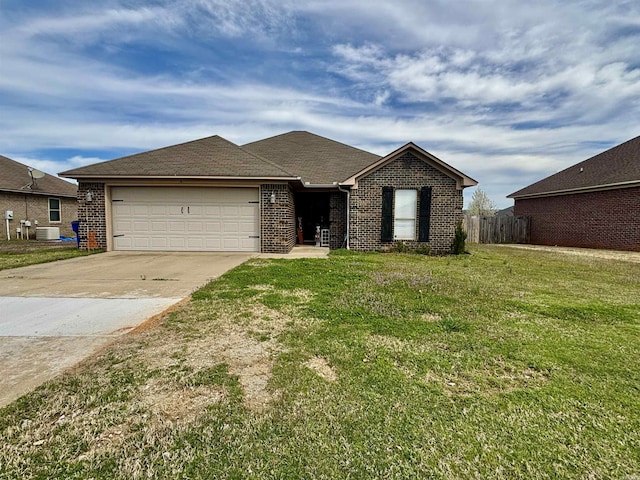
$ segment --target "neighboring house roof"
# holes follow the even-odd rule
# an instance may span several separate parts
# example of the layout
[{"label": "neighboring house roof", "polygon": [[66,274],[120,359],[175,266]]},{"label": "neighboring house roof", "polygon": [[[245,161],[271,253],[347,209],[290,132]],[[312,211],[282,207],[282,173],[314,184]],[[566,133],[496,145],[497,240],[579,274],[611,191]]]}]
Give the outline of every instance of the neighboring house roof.
[{"label": "neighboring house roof", "polygon": [[34,181],[29,174],[29,167],[21,163],[6,157],[0,155],[0,191],[38,195],[50,195],[62,197],[76,197],[77,191],[77,186],[69,182],[45,173],[44,177]]},{"label": "neighboring house roof", "polygon": [[305,184],[322,185],[330,185],[334,183],[343,181],[380,159],[381,157],[354,147],[304,131],[294,131],[247,144],[242,148],[260,156],[269,159],[300,177]]},{"label": "neighboring house roof", "polygon": [[164,177],[175,178],[180,177],[231,178],[252,178],[295,179],[296,177],[274,163],[249,152],[218,135],[132,155],[63,172],[60,174],[71,178]]},{"label": "neighboring house roof", "polygon": [[497,211],[495,215],[495,216],[500,217],[505,217],[514,216],[514,206],[511,206]]},{"label": "neighboring house roof", "polygon": [[376,162],[365,167],[343,182],[344,185],[356,185],[359,179],[368,175],[396,159],[405,153],[410,152],[416,157],[440,171],[444,174],[456,180],[458,189],[478,185],[477,181],[457,170],[412,142],[410,142],[386,156],[381,158]]},{"label": "neighboring house roof", "polygon": [[640,186],[640,136],[639,136],[555,174],[541,180],[511,194],[507,197],[517,199],[521,198],[556,195],[561,194],[635,186]]}]

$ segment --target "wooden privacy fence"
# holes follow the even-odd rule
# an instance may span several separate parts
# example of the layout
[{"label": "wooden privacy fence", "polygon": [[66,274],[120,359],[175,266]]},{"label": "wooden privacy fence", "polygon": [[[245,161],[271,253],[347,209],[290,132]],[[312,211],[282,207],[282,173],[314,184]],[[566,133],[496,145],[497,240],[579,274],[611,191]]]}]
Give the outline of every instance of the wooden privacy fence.
[{"label": "wooden privacy fence", "polygon": [[464,215],[463,226],[467,234],[467,241],[473,243],[530,243],[529,231],[530,225],[530,218],[525,216],[494,216],[493,217]]}]

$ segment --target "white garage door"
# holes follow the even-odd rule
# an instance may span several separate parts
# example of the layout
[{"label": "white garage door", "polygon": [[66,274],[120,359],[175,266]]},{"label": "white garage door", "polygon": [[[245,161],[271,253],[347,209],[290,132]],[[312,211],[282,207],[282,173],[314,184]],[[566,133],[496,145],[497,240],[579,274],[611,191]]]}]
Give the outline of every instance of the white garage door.
[{"label": "white garage door", "polygon": [[257,188],[210,188],[188,187],[111,187],[114,250],[191,251],[259,251],[259,192]]}]

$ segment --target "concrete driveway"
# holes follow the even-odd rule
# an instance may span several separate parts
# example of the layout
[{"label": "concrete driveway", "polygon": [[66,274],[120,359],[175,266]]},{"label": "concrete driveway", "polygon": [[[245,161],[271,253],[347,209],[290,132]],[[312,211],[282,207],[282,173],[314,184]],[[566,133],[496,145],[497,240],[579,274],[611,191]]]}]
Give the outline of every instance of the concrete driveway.
[{"label": "concrete driveway", "polygon": [[252,254],[218,253],[155,253],[111,252],[96,255],[8,270],[0,271],[0,403],[0,407],[5,405],[93,353],[119,335],[130,331],[146,320],[165,311],[189,295],[194,290],[252,257]]}]

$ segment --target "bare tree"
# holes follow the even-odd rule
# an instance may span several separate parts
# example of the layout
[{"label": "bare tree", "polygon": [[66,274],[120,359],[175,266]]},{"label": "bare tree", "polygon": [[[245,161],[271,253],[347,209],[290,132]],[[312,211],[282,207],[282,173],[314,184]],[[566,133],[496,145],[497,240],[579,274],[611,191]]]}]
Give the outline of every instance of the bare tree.
[{"label": "bare tree", "polygon": [[495,204],[484,191],[478,188],[474,192],[468,209],[468,213],[472,215],[489,216],[493,216],[497,212],[497,208]]}]

